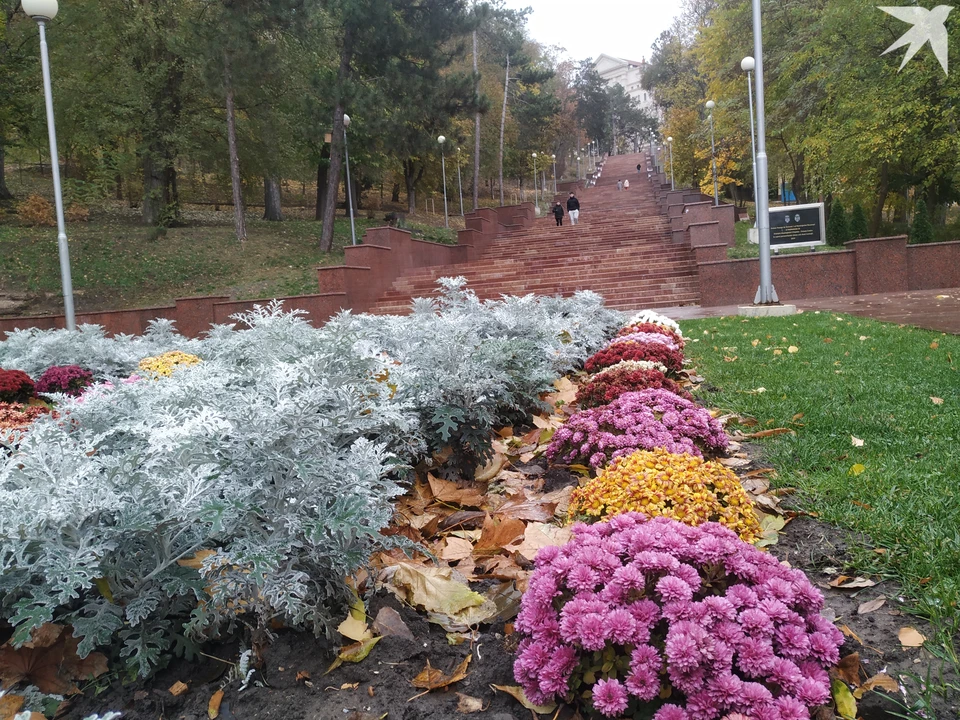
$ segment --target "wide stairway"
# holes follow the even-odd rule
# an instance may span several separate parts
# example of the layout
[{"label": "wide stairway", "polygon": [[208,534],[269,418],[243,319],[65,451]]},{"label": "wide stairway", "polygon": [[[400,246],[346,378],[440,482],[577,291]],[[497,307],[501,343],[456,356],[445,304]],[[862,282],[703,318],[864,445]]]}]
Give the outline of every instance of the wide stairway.
[{"label": "wide stairway", "polygon": [[[537,219],[530,228],[502,233],[478,259],[470,262],[417,269],[397,278],[388,292],[371,308],[370,312],[403,314],[409,311],[411,298],[431,296],[437,292],[436,279],[446,276],[465,276],[469,286],[481,299],[496,298],[503,294],[569,295],[579,290],[592,290],[602,295],[610,307],[625,310],[699,304],[699,290],[695,264],[689,247],[671,242],[669,223],[659,212],[645,173],[637,175],[636,164],[646,163],[644,154],[607,157],[596,186],[576,193],[582,204],[579,225],[571,227],[566,213],[563,227],[556,227],[552,213]],[[618,179],[630,179],[630,188],[618,192],[616,186]],[[556,197],[565,203],[567,192]]]}]

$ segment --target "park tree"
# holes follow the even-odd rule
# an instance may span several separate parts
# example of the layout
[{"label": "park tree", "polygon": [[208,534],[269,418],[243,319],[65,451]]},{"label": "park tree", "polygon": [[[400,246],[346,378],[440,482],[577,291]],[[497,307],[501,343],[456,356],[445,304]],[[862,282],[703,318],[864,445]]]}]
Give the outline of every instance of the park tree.
[{"label": "park tree", "polygon": [[838,247],[842,246],[850,240],[850,233],[848,220],[846,212],[841,202],[837,199],[833,203],[830,209],[829,217],[827,223],[826,233],[827,243],[832,246]]},{"label": "park tree", "polygon": [[913,221],[910,231],[910,241],[917,244],[934,242],[934,231],[926,203],[922,198],[916,202]]},{"label": "park tree", "polygon": [[852,208],[849,227],[851,239],[863,239],[869,237],[869,228],[865,211],[861,203],[856,202]]}]

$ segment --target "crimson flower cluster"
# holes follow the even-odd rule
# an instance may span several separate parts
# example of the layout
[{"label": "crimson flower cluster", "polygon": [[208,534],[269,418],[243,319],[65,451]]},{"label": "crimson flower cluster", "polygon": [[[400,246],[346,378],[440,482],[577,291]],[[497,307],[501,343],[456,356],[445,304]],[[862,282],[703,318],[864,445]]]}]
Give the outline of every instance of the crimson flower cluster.
[{"label": "crimson flower cluster", "polygon": [[33,380],[24,372],[20,370],[6,370],[0,369],[0,402],[11,403],[25,403],[35,395],[35,386]]},{"label": "crimson flower cluster", "polygon": [[626,392],[607,405],[579,411],[570,417],[555,433],[546,453],[548,458],[570,464],[583,463],[595,468],[605,465],[615,458],[628,455],[638,450],[650,450],[662,448],[672,453],[703,456],[705,451],[709,454],[719,453],[727,447],[728,439],[720,423],[710,415],[708,411],[666,389],[649,389],[636,392]]},{"label": "crimson flower cluster", "polygon": [[[838,662],[843,636],[820,612],[824,598],[801,571],[788,568],[715,522],[693,528],[671,519],[628,513],[594,525],[575,524],[573,540],[563,547],[547,547],[540,551],[514,627],[521,638],[513,672],[530,700],[539,704],[592,691],[592,708],[607,718],[642,712],[656,720],[712,720],[739,713],[756,720],[809,720],[809,708],[824,704],[830,698],[830,682],[826,669]],[[662,684],[672,688],[668,698],[662,699]]]},{"label": "crimson flower cluster", "polygon": [[36,390],[41,393],[48,393],[53,392],[62,393],[76,397],[80,396],[87,387],[93,384],[93,376],[92,372],[76,365],[68,365],[64,366],[52,366],[43,373],[36,383]]},{"label": "crimson flower cluster", "polygon": [[681,335],[668,327],[654,323],[636,323],[625,327],[618,332],[619,337],[640,333],[653,333],[665,335],[670,338],[677,347],[683,349],[685,342]]},{"label": "crimson flower cluster", "polygon": [[625,360],[657,362],[662,364],[672,373],[679,373],[683,365],[683,356],[679,350],[657,342],[636,342],[620,340],[602,349],[586,360],[584,367],[586,371],[592,373],[613,365]]},{"label": "crimson flower cluster", "polygon": [[608,404],[627,392],[634,392],[654,388],[667,390],[687,400],[692,399],[689,393],[677,383],[658,370],[634,370],[627,367],[614,367],[592,377],[586,384],[580,387],[577,397],[577,404],[584,409]]},{"label": "crimson flower cluster", "polygon": [[660,333],[652,333],[638,332],[614,337],[605,345],[608,347],[613,344],[625,342],[644,343],[656,343],[664,345],[674,350],[680,351],[681,347],[668,336]]}]

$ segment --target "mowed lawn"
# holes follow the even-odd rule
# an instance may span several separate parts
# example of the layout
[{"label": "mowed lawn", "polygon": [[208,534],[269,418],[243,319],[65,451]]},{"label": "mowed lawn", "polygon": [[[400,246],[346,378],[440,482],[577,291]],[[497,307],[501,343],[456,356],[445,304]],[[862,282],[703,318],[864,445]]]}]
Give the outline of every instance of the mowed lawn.
[{"label": "mowed lawn", "polygon": [[796,502],[825,521],[864,534],[870,541],[855,548],[857,570],[895,577],[920,613],[938,622],[948,634],[960,620],[960,431],[960,337],[826,312],[808,312],[788,318],[752,319],[730,317],[681,323],[688,340],[686,352],[706,381],[700,395],[708,404],[756,418],[760,429],[788,427],[796,433],[760,440],[766,460],[778,470],[777,486],[797,488]]}]

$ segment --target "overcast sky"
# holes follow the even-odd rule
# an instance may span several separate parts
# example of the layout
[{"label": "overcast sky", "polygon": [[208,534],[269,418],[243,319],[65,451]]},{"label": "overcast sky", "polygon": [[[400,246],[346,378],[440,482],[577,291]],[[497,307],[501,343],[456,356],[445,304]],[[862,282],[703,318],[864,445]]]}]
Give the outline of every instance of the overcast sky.
[{"label": "overcast sky", "polygon": [[574,60],[595,58],[602,53],[638,61],[650,57],[650,46],[657,37],[672,24],[673,18],[680,12],[681,0],[506,0],[507,5],[514,8],[533,7],[533,12],[527,23],[531,37],[545,46],[563,46]]}]

